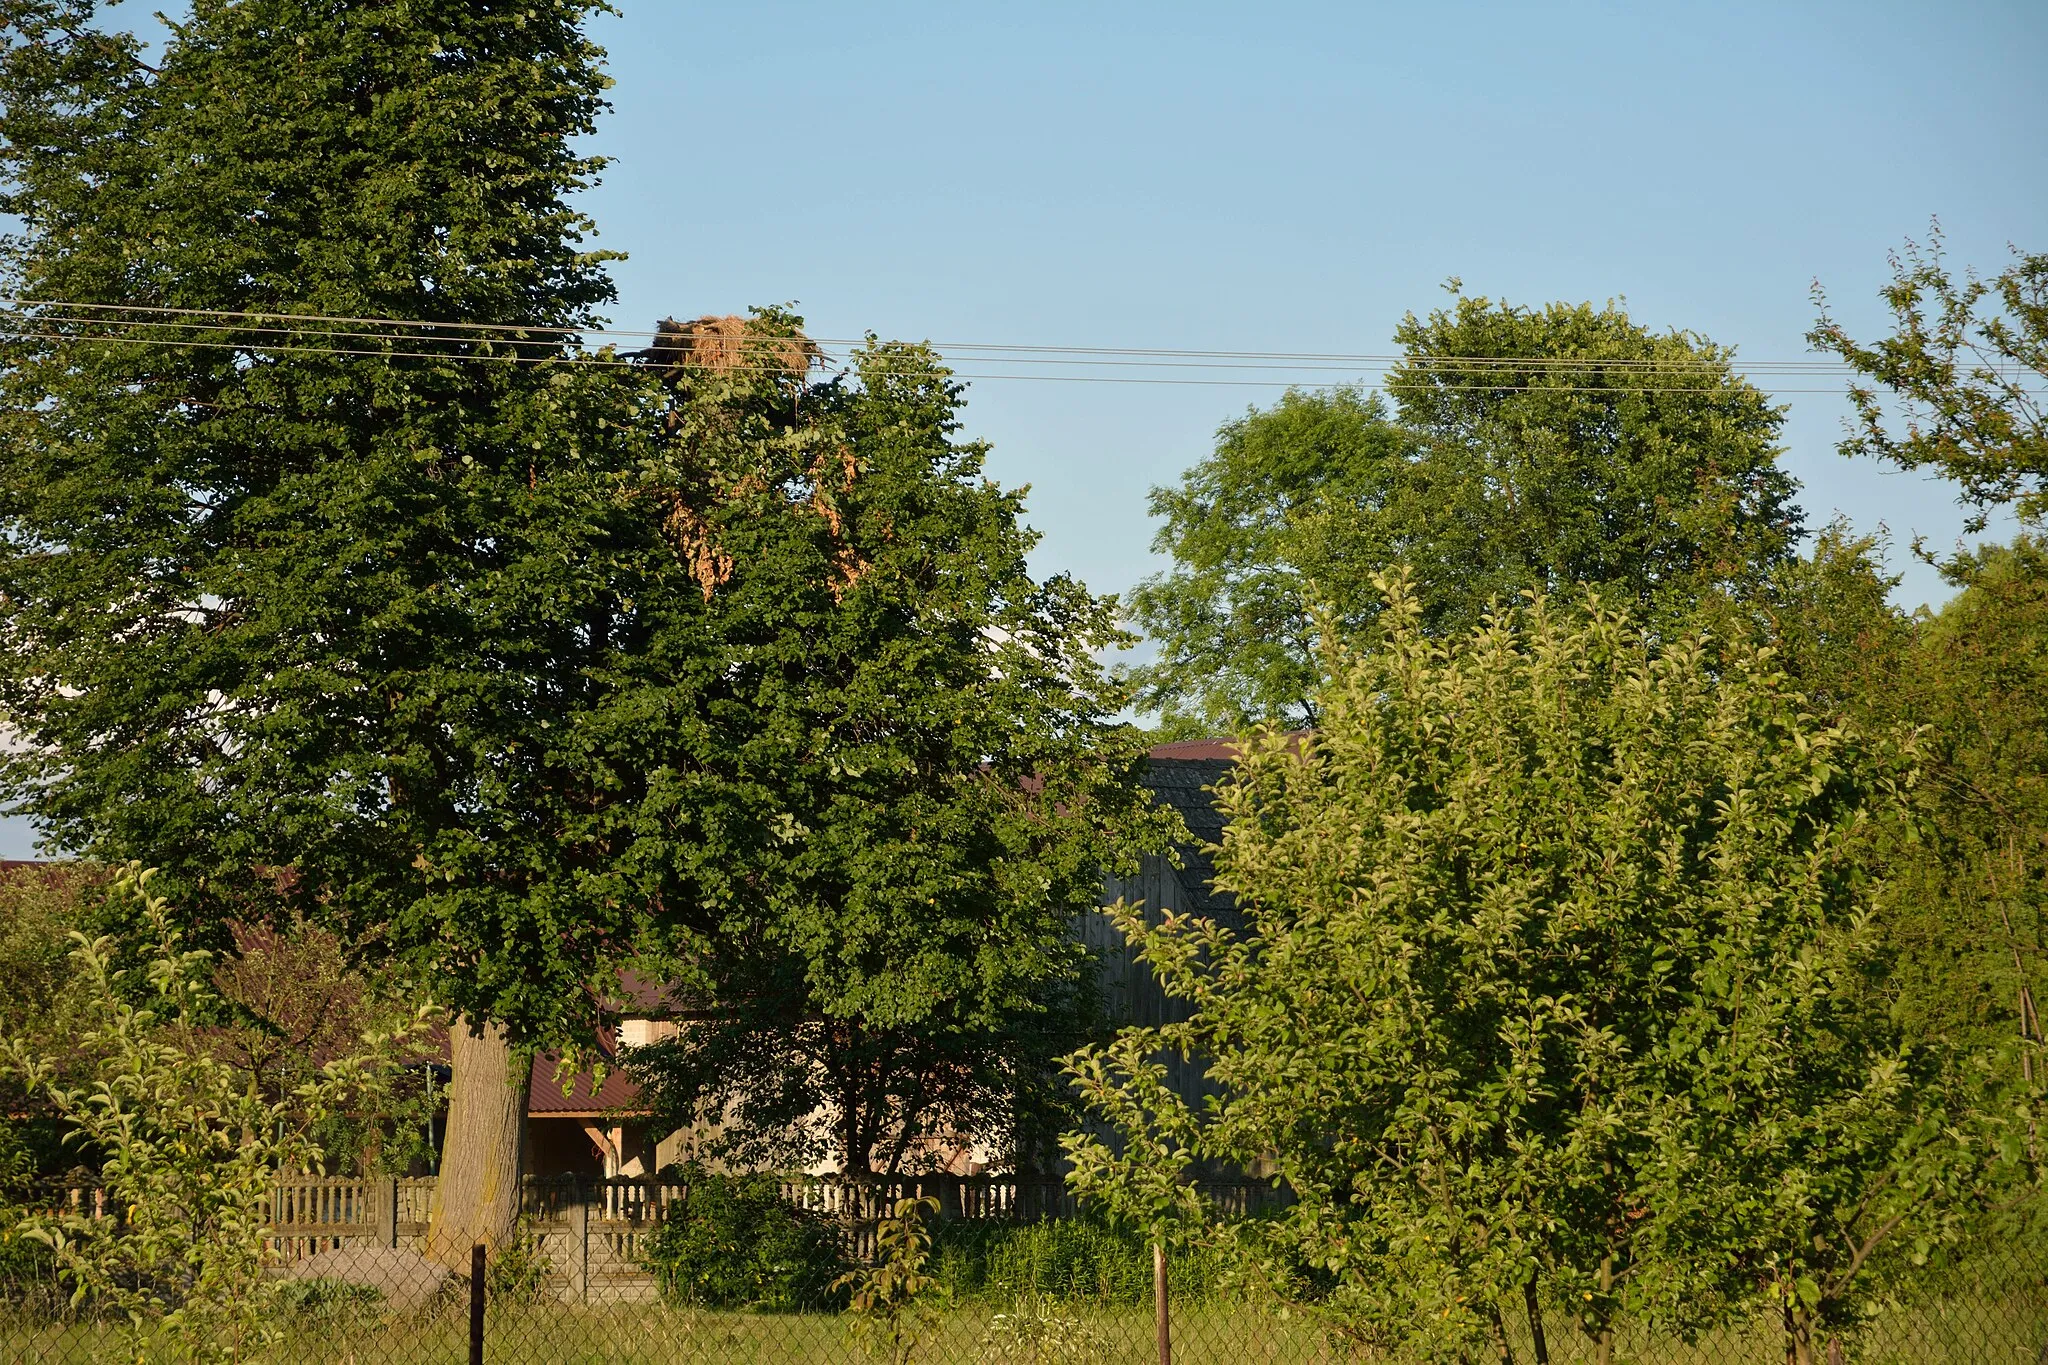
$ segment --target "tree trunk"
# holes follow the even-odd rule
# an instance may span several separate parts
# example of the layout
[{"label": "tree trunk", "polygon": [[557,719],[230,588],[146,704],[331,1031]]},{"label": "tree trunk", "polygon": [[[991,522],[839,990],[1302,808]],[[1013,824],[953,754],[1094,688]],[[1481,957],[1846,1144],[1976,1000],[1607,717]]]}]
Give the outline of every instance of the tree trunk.
[{"label": "tree trunk", "polygon": [[1815,1315],[1809,1311],[1796,1308],[1788,1303],[1784,1310],[1784,1323],[1787,1335],[1786,1352],[1787,1365],[1816,1365],[1814,1347],[1814,1330],[1817,1324]]},{"label": "tree trunk", "polygon": [[1490,1302],[1488,1306],[1490,1328],[1492,1336],[1495,1356],[1500,1365],[1517,1365],[1516,1356],[1505,1326],[1505,1321],[1499,1309],[1498,1303]]},{"label": "tree trunk", "polygon": [[460,1019],[450,1026],[451,1068],[447,1121],[439,1175],[432,1200],[424,1255],[458,1274],[468,1272],[472,1247],[480,1243],[494,1251],[510,1241],[520,1212],[520,1163],[530,1086],[530,1059],[513,1054],[502,1025]]},{"label": "tree trunk", "polygon": [[1532,1349],[1535,1365],[1550,1365],[1545,1328],[1534,1272],[1524,1284],[1525,1307],[1531,1336]]}]

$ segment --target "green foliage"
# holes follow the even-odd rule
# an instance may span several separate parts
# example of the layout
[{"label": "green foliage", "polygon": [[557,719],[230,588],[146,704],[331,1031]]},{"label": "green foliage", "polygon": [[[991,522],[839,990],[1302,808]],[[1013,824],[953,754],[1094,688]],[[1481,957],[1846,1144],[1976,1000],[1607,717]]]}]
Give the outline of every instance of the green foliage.
[{"label": "green foliage", "polygon": [[[544,0],[513,7],[197,0],[151,62],[87,0],[18,0],[0,31],[0,208],[20,225],[0,249],[7,293],[102,308],[131,340],[97,340],[62,322],[15,331],[0,348],[0,709],[23,742],[0,758],[0,783],[58,844],[110,860],[149,858],[208,948],[226,949],[229,921],[266,922],[292,907],[331,923],[352,951],[404,961],[456,1009],[507,1020],[518,1035],[572,1041],[588,1032],[581,987],[618,955],[650,888],[629,882],[628,835],[608,814],[646,784],[631,755],[593,741],[587,717],[654,684],[628,667],[633,649],[693,587],[627,490],[642,377],[622,370],[506,361],[504,343],[338,344],[328,322],[294,329],[275,314],[576,328],[613,294],[571,199],[601,168],[575,149],[602,107],[600,54],[579,28],[594,3]],[[571,348],[524,334],[523,362],[565,361]],[[266,318],[193,320],[129,308],[232,310]]]},{"label": "green foliage", "polygon": [[101,1180],[110,1211],[86,1208],[27,1213],[18,1233],[49,1248],[75,1305],[87,1302],[126,1319],[146,1359],[232,1361],[251,1358],[277,1334],[264,1228],[277,1175],[313,1168],[322,1156],[308,1137],[311,1121],[377,1085],[388,1040],[370,1039],[366,1051],[328,1063],[317,1076],[281,1102],[263,1098],[247,1074],[213,1056],[200,1032],[215,1003],[208,986],[209,954],[185,949],[165,901],[149,891],[150,874],[130,865],[113,892],[139,901],[138,919],[153,931],[155,946],[140,974],[115,967],[109,940],[79,940],[75,956],[85,989],[83,1050],[96,1064],[89,1084],[71,1089],[57,1079],[53,1061],[19,1038],[10,1040],[5,1062],[73,1128],[73,1141],[104,1155]]},{"label": "green foliage", "polygon": [[1884,728],[1895,716],[1872,714],[1871,702],[1883,704],[1897,686],[1898,673],[1914,639],[1913,623],[1888,601],[1899,580],[1884,570],[1881,539],[1857,535],[1839,518],[1821,531],[1806,554],[1778,566],[1765,590],[1742,602],[1721,602],[1702,614],[1704,626],[1731,642],[1746,638],[1770,644],[1780,665],[1801,689],[1817,716],[1826,721],[1851,717]]},{"label": "green foliage", "polygon": [[[1149,1238],[1133,1228],[1113,1228],[1103,1221],[1086,1217],[1043,1220],[1024,1224],[977,1220],[941,1223],[935,1234],[936,1275],[954,1297],[1025,1306],[1039,1303],[1150,1304],[1153,1290],[1153,1264]],[[1210,1248],[1191,1246],[1177,1249],[1169,1259],[1169,1289],[1175,1303],[1201,1302],[1219,1292],[1221,1266]]]},{"label": "green foliage", "polygon": [[877,1263],[850,1271],[834,1282],[834,1289],[848,1292],[847,1314],[852,1333],[871,1353],[893,1365],[908,1365],[936,1330],[948,1296],[944,1284],[926,1271],[932,1255],[932,1237],[925,1221],[939,1209],[937,1198],[899,1198],[890,1217],[880,1220],[877,1231]]},{"label": "green foliage", "polygon": [[1690,333],[1652,334],[1611,305],[1528,309],[1460,295],[1451,308],[1405,320],[1395,334],[1404,358],[1387,380],[1395,412],[1353,391],[1294,395],[1223,427],[1213,454],[1151,500],[1165,523],[1153,545],[1177,564],[1132,592],[1128,609],[1161,650],[1157,662],[1133,671],[1142,704],[1174,731],[1238,734],[1256,724],[1313,725],[1320,642],[1363,639],[1379,607],[1370,575],[1408,565],[1430,630],[1450,633],[1477,626],[1490,604],[1536,588],[1561,599],[1593,590],[1663,631],[1679,630],[1703,600],[1762,595],[1802,533],[1793,480],[1777,466],[1780,411],[1734,371],[1730,352]]},{"label": "green foliage", "polygon": [[1404,358],[1388,378],[1400,423],[1420,441],[1413,505],[1424,520],[1402,529],[1401,556],[1412,567],[1426,620],[1447,630],[1477,627],[1491,602],[1511,603],[1532,588],[1562,598],[1593,592],[1657,629],[1675,629],[1708,594],[1747,596],[1791,555],[1804,520],[1794,501],[1797,485],[1777,464],[1781,411],[1734,371],[1732,352],[1690,332],[1654,335],[1616,308],[1555,304],[1533,310],[1461,295],[1452,308],[1406,319],[1395,333]]},{"label": "green foliage", "polygon": [[1140,708],[1160,714],[1164,728],[1190,734],[1236,733],[1258,719],[1313,722],[1319,603],[1330,604],[1343,628],[1357,629],[1377,610],[1377,599],[1362,590],[1368,571],[1391,557],[1393,527],[1409,510],[1388,505],[1402,487],[1411,445],[1377,398],[1341,388],[1324,393],[1288,392],[1271,410],[1251,410],[1218,430],[1214,453],[1172,485],[1151,489],[1150,514],[1164,520],[1151,548],[1175,559],[1173,572],[1148,578],[1129,594],[1129,614],[1162,648],[1157,662],[1134,671]]},{"label": "green foliage", "polygon": [[[1918,793],[1922,838],[1898,851],[1897,891],[1886,913],[1896,956],[1892,986],[1902,1018],[1915,1035],[1982,1049],[2030,1040],[2037,1051],[2043,1036],[2034,1003],[2048,986],[2048,722],[2048,546],[2025,536],[2006,548],[1990,547],[1958,559],[1949,569],[1962,589],[1939,613],[1921,623],[1884,689],[1871,688],[1863,703],[1872,713],[1920,726],[1927,778]],[[2040,1062],[2028,1061],[2024,1074],[2041,1074]]]},{"label": "green foliage", "polygon": [[[81,999],[69,935],[87,927],[94,917],[100,874],[84,864],[68,863],[19,868],[0,878],[0,1039],[20,1039],[55,1060],[60,1073],[69,1079],[83,1061],[77,1054]],[[34,1178],[52,1176],[92,1155],[63,1149],[62,1128],[47,1105],[22,1088],[18,1079],[0,1070],[0,1202]]]},{"label": "green foliage", "polygon": [[[636,365],[584,365],[568,339],[613,293],[570,200],[601,168],[574,150],[602,107],[604,82],[578,0],[500,7],[200,0],[150,64],[84,0],[22,1],[0,47],[0,208],[21,220],[0,261],[12,292],[148,321],[146,338],[108,341],[54,319],[0,344],[0,710],[26,743],[0,757],[0,786],[64,846],[155,861],[209,948],[226,949],[231,923],[323,922],[357,959],[393,966],[458,1013],[504,1023],[519,1046],[589,1042],[590,1001],[637,952],[710,1021],[678,1042],[663,1095],[682,1120],[731,1100],[751,1132],[893,1169],[936,1133],[998,1132],[1026,1151],[1058,1098],[1047,1059],[1085,1035],[1084,969],[1066,924],[1110,869],[1164,835],[1134,778],[1143,745],[1095,656],[1118,639],[1112,607],[1067,578],[1032,579],[1020,495],[985,480],[983,446],[957,440],[960,389],[926,348],[874,343],[849,374],[813,383],[815,350],[785,313],[671,326]],[[307,315],[475,324],[432,343],[335,345]],[[264,314],[200,323],[131,306]]]},{"label": "green foliage", "polygon": [[[1563,611],[1542,601],[1439,643],[1423,630],[1421,604],[1395,583],[1376,644],[1360,655],[1337,653],[1317,736],[1294,746],[1273,734],[1256,741],[1218,796],[1230,820],[1216,866],[1251,921],[1244,935],[1178,916],[1152,928],[1126,910],[1124,929],[1191,1016],[1073,1059],[1089,1107],[1115,1136],[1069,1135],[1076,1188],[1111,1206],[1155,1207],[1197,1160],[1271,1164],[1299,1198],[1277,1217],[1239,1230],[1238,1245],[1265,1281],[1357,1343],[1450,1359],[1506,1340],[1508,1318],[1560,1301],[1597,1340],[1626,1316],[1684,1334],[1739,1312],[1761,1284],[1785,1287],[1799,1331],[1848,1320],[1886,1286],[1877,1257],[1921,1255],[1961,1236],[1960,1217],[2010,1179],[2015,1108],[2000,1111],[1969,1069],[1905,1044],[1880,992],[1878,833],[1902,823],[1911,766],[1889,746],[1815,720],[1768,653],[1712,658],[1696,637],[1653,641],[1603,604]],[[1169,1048],[1202,1061],[1222,1096],[1197,1114],[1159,1083]]]},{"label": "green foliage", "polygon": [[1109,1354],[1111,1347],[1104,1335],[1079,1318],[1032,1301],[1009,1312],[994,1314],[982,1342],[990,1360],[1004,1362],[1027,1362],[1031,1365],[1060,1365],[1101,1360]]},{"label": "green foliage", "polygon": [[545,1290],[545,1280],[551,1266],[542,1235],[529,1217],[522,1215],[505,1242],[495,1248],[487,1267],[487,1292],[492,1301],[518,1304],[533,1304],[541,1301]]},{"label": "green foliage", "polygon": [[0,877],[0,1033],[13,1038],[32,1031],[41,1036],[57,1029],[65,991],[72,974],[70,932],[83,928],[89,876],[78,864],[24,868]]},{"label": "green foliage", "polygon": [[[702,928],[670,937],[651,970],[676,981],[693,1018],[673,1039],[634,1051],[627,1064],[661,1114],[679,1124],[714,1115],[719,1155],[735,1165],[796,1167],[830,1157],[846,1172],[898,1171],[931,1141],[987,1134],[1030,1156],[1033,1130],[1061,1100],[1050,1060],[1084,1038],[1091,1014],[1084,955],[1070,933],[1074,914],[1097,898],[1103,873],[1168,840],[1170,826],[1137,782],[1144,738],[1114,717],[1126,694],[1104,676],[1095,653],[1118,639],[1111,606],[1068,578],[1032,579],[1020,496],[984,478],[985,447],[956,439],[961,389],[926,348],[875,343],[853,356],[853,375],[795,391],[796,379],[741,371],[689,377],[670,397],[673,437],[646,486],[678,490],[670,519],[703,572],[704,622],[724,645],[689,692],[677,688],[664,709],[677,775],[646,802]],[[794,321],[764,312],[747,333],[759,347],[787,343]],[[652,743],[638,717],[620,744]]]},{"label": "green foliage", "polygon": [[[321,926],[298,915],[273,927],[231,926],[235,951],[217,958],[211,983],[223,1006],[217,1027],[208,1032],[214,1053],[252,1076],[267,1098],[282,1099],[314,1075],[325,1060],[349,1052],[363,1035],[398,1033],[417,1010],[418,988],[352,967],[346,946]],[[329,1169],[338,1174],[403,1173],[432,1156],[423,1139],[428,1098],[421,1070],[395,1074],[361,1105],[322,1116],[313,1131]],[[422,1062],[432,1055],[423,1044],[398,1061]]]},{"label": "green foliage", "polygon": [[765,1311],[790,1312],[831,1306],[839,1298],[834,1282],[845,1266],[833,1227],[816,1212],[791,1205],[781,1194],[779,1177],[771,1173],[731,1176],[692,1167],[680,1172],[688,1187],[687,1198],[648,1239],[644,1259],[668,1302],[716,1308],[753,1308]]},{"label": "green foliage", "polygon": [[2040,384],[2048,375],[2048,253],[2014,252],[2014,263],[1991,280],[1949,273],[1938,222],[1925,246],[1909,241],[1891,260],[1893,280],[1880,292],[1894,319],[1894,333],[1868,346],[1857,342],[1827,312],[1825,295],[1816,283],[1814,297],[1822,313],[1808,339],[1814,347],[1837,354],[1865,381],[1850,388],[1857,418],[1840,448],[1843,455],[1876,457],[1906,469],[1931,468],[1960,485],[1961,501],[1977,510],[1968,529],[1983,530],[1988,509],[2009,505],[2024,523],[2038,523],[2048,512],[2048,410],[2044,410]]},{"label": "green foliage", "polygon": [[383,1317],[384,1295],[374,1287],[318,1278],[285,1280],[277,1290],[276,1307],[286,1318],[297,1319],[293,1326],[370,1325]]}]

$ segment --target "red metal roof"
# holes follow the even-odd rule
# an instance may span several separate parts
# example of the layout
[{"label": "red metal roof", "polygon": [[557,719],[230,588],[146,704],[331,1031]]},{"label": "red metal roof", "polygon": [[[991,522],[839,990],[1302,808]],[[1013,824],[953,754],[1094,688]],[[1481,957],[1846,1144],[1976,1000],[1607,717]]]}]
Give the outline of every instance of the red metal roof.
[{"label": "red metal roof", "polygon": [[564,1081],[557,1079],[558,1057],[550,1052],[536,1055],[532,1068],[528,1112],[533,1117],[606,1117],[614,1115],[641,1115],[647,1112],[639,1087],[615,1067],[607,1071],[604,1081],[593,1089],[591,1073],[587,1071],[575,1073]]},{"label": "red metal roof", "polygon": [[[1171,742],[1152,747],[1149,751],[1149,757],[1161,760],[1202,761],[1219,761],[1234,762],[1238,757],[1238,740],[1227,737],[1219,737]],[[1296,747],[1311,731],[1304,729],[1286,732],[1291,747]]]},{"label": "red metal roof", "polygon": [[1237,756],[1235,741],[1227,738],[1213,738],[1177,741],[1155,746],[1148,751],[1151,758],[1164,760],[1215,760],[1234,761]]}]

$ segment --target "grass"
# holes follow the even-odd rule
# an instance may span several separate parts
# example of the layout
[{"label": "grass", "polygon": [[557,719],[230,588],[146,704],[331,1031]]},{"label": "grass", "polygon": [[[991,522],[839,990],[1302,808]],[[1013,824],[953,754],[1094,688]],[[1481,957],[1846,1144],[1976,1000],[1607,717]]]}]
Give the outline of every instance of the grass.
[{"label": "grass", "polygon": [[[708,1311],[637,1302],[585,1308],[556,1304],[493,1307],[487,1324],[488,1358],[495,1365],[681,1365],[685,1362],[731,1362],[735,1365],[850,1365],[867,1358],[836,1315]],[[966,1301],[943,1314],[916,1359],[935,1365],[1053,1365],[1066,1362],[1135,1365],[1155,1360],[1150,1308],[1040,1300],[1014,1305]],[[2048,1294],[2036,1289],[1993,1299],[1966,1299],[1876,1323],[1851,1344],[1848,1359],[1860,1365],[2037,1365],[2048,1338]],[[267,1358],[271,1365],[452,1365],[466,1358],[467,1318],[459,1304],[424,1319],[382,1321],[349,1305],[332,1314],[302,1314],[288,1340]],[[1349,1359],[1300,1318],[1284,1320],[1248,1306],[1213,1299],[1182,1306],[1174,1313],[1175,1359],[1178,1365],[1301,1365]],[[1617,1365],[1729,1365],[1782,1361],[1783,1342],[1771,1324],[1759,1322],[1749,1328],[1718,1333],[1694,1345],[1623,1338]],[[99,1365],[122,1358],[122,1333],[109,1326],[12,1327],[0,1322],[0,1359],[47,1365]],[[1592,1359],[1591,1344],[1561,1326],[1552,1328],[1552,1358],[1556,1365],[1584,1365]]]}]

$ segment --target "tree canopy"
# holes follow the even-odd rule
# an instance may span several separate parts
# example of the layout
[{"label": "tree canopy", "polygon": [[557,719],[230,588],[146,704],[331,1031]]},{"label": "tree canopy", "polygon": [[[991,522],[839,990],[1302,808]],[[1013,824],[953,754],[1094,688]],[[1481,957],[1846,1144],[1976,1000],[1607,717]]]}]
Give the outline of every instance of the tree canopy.
[{"label": "tree canopy", "polygon": [[[1579,610],[1541,600],[1444,638],[1423,630],[1423,604],[1398,580],[1365,647],[1337,650],[1313,737],[1257,736],[1217,795],[1229,822],[1216,855],[1218,879],[1247,919],[1241,934],[1202,918],[1121,916],[1126,932],[1190,1016],[1077,1055],[1073,1073],[1106,1132],[1077,1132],[1067,1143],[1083,1191],[1158,1216],[1182,1216],[1161,1195],[1201,1160],[1270,1170],[1297,1198],[1280,1216],[1239,1225],[1237,1245],[1280,1292],[1362,1345],[1448,1359],[1522,1340],[1542,1340],[1544,1304],[1563,1305],[1607,1359],[1617,1318],[1647,1319],[1683,1335],[1775,1295],[1800,1361],[1880,1283],[1884,1267],[1952,1236],[1958,1201],[2019,1178],[2008,1166],[2009,1112],[1987,1117],[1944,1050],[1909,1045],[1883,991],[1882,832],[1906,820],[1911,753],[1849,727],[1817,722],[1767,650],[1720,657],[1695,636],[1650,635],[1593,597]],[[1164,1051],[1181,1051],[1205,1068],[1219,1095],[1202,1111],[1160,1084]]]},{"label": "tree canopy", "polygon": [[1355,639],[1376,610],[1370,574],[1409,565],[1428,629],[1461,631],[1526,588],[1564,596],[1595,590],[1663,629],[1677,629],[1704,597],[1756,594],[1793,555],[1803,528],[1792,479],[1777,465],[1780,410],[1736,373],[1731,353],[1691,333],[1652,334],[1615,307],[1555,305],[1534,309],[1460,295],[1451,307],[1405,320],[1395,334],[1404,356],[1386,382],[1395,410],[1356,391],[1294,393],[1223,427],[1215,451],[1172,487],[1153,490],[1153,513],[1166,519],[1153,544],[1177,565],[1132,591],[1129,612],[1159,647],[1158,661],[1134,670],[1142,702],[1174,730],[1237,733],[1258,722],[1310,723],[1316,647],[1328,632]]},{"label": "tree canopy", "polygon": [[1808,339],[1815,347],[1839,355],[1860,377],[1850,392],[1856,415],[1840,448],[1843,455],[1876,457],[1905,469],[1930,468],[1959,484],[1961,501],[1977,510],[1968,529],[1983,530],[1989,508],[2010,506],[2023,523],[2036,524],[2048,513],[2048,408],[2044,408],[2041,382],[2048,377],[2048,253],[2015,252],[2012,264],[1988,281],[1969,271],[1957,278],[1947,266],[1938,222],[1925,245],[1909,241],[1892,259],[1893,280],[1880,292],[1895,322],[1892,335],[1867,344],[1856,341],[1828,311],[1825,294],[1816,282],[1813,295],[1822,312]]},{"label": "tree canopy", "polygon": [[[4,758],[5,785],[57,844],[109,861],[146,859],[182,912],[212,926],[296,906],[338,925],[355,948],[410,959],[446,1003],[538,1038],[574,1035],[582,984],[629,928],[602,811],[613,788],[582,754],[578,716],[612,699],[619,602],[659,612],[661,540],[618,492],[628,461],[603,425],[630,412],[630,388],[569,365],[554,333],[462,330],[467,323],[574,329],[612,292],[569,198],[600,169],[571,146],[602,107],[599,53],[580,32],[588,3],[411,8],[199,0],[150,67],[134,37],[99,27],[90,0],[11,5],[0,92],[7,107],[2,207],[22,222],[3,259],[8,292],[35,300],[0,349],[0,596],[7,604],[0,701],[27,747]],[[349,336],[347,318],[414,318],[451,325],[397,341]]]},{"label": "tree canopy", "polygon": [[638,1052],[631,1066],[672,1120],[723,1119],[729,1152],[794,1165],[829,1157],[851,1172],[915,1164],[928,1137],[1018,1132],[1054,1100],[1052,1059],[1081,1040],[1090,1009],[1072,918],[1096,899],[1102,875],[1169,836],[1136,779],[1143,737],[1114,717],[1124,698],[1093,657],[1118,638],[1113,606],[1068,578],[1032,579],[1020,495],[984,478],[985,446],[956,438],[961,389],[925,347],[874,344],[856,354],[850,375],[792,392],[743,369],[688,381],[675,392],[673,458],[725,493],[681,515],[708,568],[706,618],[721,646],[717,677],[659,725],[678,746],[675,787],[648,817],[662,821],[706,930],[670,940],[663,975],[676,975],[691,1020],[675,1040]]}]

